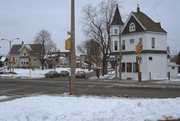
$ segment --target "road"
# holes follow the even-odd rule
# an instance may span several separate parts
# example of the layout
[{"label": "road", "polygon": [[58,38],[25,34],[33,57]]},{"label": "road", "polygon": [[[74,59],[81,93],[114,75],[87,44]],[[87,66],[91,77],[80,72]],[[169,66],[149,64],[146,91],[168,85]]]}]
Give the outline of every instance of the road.
[{"label": "road", "polygon": [[[86,95],[105,96],[109,96],[128,97],[132,97],[153,98],[169,98],[180,97],[180,88],[151,88],[127,87],[118,86],[124,83],[123,81],[123,83],[116,81],[93,80],[92,80],[85,78],[87,79],[76,79],[76,91],[77,95]],[[28,96],[46,94],[54,94],[52,95],[67,93],[69,92],[69,79],[67,78],[59,78],[49,79],[45,78],[41,79],[4,79],[0,78],[0,96],[6,95],[9,96]]]}]

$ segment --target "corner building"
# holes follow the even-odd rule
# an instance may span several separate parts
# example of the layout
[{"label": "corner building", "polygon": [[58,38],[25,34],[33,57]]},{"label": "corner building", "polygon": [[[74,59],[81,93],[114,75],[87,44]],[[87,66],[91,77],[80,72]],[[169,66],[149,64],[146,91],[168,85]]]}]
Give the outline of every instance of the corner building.
[{"label": "corner building", "polygon": [[121,67],[121,71],[122,79],[129,79],[138,80],[138,68],[136,59],[137,55],[135,52],[136,45],[140,42],[143,46],[143,49],[140,55],[141,57],[140,70],[142,74],[142,80],[157,79],[163,77],[167,77],[168,68],[167,65],[167,32],[161,27],[160,23],[155,22],[145,14],[141,12],[139,7],[137,7],[137,12],[131,12],[126,22],[124,23],[123,23],[118,7],[117,7],[115,11],[114,17],[112,22],[111,25],[111,54],[110,58],[113,58],[110,60],[118,60],[114,58],[118,58],[121,51],[122,56]]}]

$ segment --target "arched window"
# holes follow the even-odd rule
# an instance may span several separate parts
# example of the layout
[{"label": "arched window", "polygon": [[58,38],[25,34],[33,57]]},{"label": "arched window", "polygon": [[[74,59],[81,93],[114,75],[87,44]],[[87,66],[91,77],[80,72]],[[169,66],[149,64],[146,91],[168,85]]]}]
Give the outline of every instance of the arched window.
[{"label": "arched window", "polygon": [[136,28],[134,23],[131,23],[129,27],[129,32],[131,32],[135,31]]}]

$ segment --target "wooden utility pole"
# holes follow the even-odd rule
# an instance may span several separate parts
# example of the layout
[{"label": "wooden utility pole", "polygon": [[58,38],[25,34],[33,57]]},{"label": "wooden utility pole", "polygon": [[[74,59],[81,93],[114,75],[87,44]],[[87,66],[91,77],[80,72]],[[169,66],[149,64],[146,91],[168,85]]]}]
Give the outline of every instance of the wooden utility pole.
[{"label": "wooden utility pole", "polygon": [[119,78],[121,81],[122,77],[121,71],[122,57],[122,50],[121,37],[121,28],[119,24]]},{"label": "wooden utility pole", "polygon": [[70,31],[71,39],[71,45],[70,56],[71,54],[70,61],[71,72],[70,85],[69,89],[70,93],[68,94],[72,95],[75,95],[76,94],[75,91],[76,93],[75,86],[76,88],[75,75],[76,61],[75,46],[75,0],[71,0],[71,33]]}]

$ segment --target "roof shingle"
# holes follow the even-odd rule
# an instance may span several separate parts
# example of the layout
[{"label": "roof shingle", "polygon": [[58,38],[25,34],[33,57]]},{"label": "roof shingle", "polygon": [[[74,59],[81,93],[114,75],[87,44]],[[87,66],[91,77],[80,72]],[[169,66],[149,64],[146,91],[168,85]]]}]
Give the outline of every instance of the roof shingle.
[{"label": "roof shingle", "polygon": [[139,11],[135,12],[132,13],[135,15],[135,16],[146,29],[146,31],[150,31],[159,32],[167,33],[162,27],[161,29],[160,23],[156,23],[150,18],[145,14],[143,12]]}]

